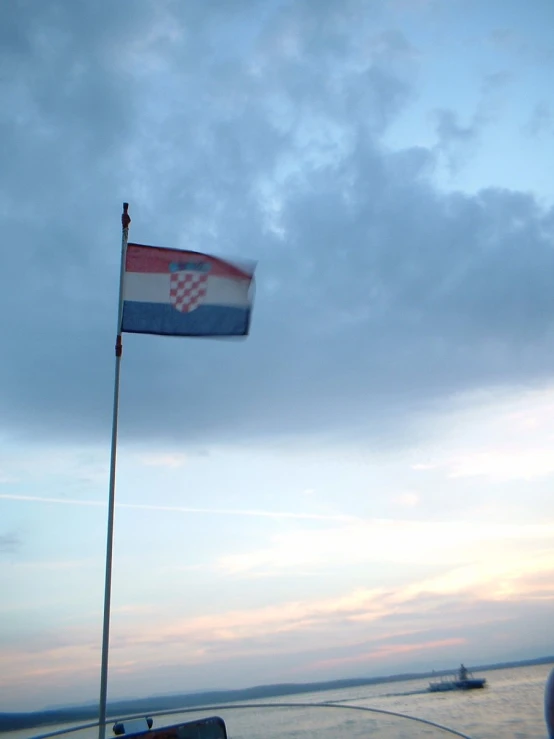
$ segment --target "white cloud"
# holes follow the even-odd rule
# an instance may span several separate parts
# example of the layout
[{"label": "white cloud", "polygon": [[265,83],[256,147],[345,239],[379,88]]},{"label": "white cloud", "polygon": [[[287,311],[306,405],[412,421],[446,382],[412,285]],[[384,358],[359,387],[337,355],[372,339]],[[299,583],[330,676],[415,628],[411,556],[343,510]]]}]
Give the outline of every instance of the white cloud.
[{"label": "white cloud", "polygon": [[187,461],[187,455],[183,453],[175,453],[149,452],[136,455],[140,463],[146,466],[159,467],[164,467],[172,469],[181,468]]},{"label": "white cloud", "polygon": [[413,508],[419,505],[421,498],[420,494],[414,491],[406,491],[396,496],[394,500],[400,507],[409,508]]},{"label": "white cloud", "polygon": [[493,482],[499,482],[513,480],[531,480],[551,475],[554,471],[554,459],[551,448],[524,450],[518,448],[503,447],[495,450],[475,451],[453,458],[447,463],[449,476],[453,478],[472,477],[484,477],[489,479]]},{"label": "white cloud", "polygon": [[413,471],[440,473],[451,479],[464,478],[482,478],[495,483],[514,481],[531,481],[547,478],[554,473],[554,458],[550,451],[554,438],[554,389],[548,387],[539,390],[505,391],[464,395],[453,400],[449,411],[431,417],[436,429],[435,434],[442,436],[440,446],[435,443],[433,451],[425,451],[426,461],[411,464]]},{"label": "white cloud", "polygon": [[497,548],[501,559],[510,547],[521,541],[547,540],[554,535],[554,524],[518,525],[480,524],[473,521],[467,522],[440,521],[436,522],[421,522],[390,520],[376,520],[317,530],[295,530],[275,535],[264,549],[223,556],[218,559],[218,567],[230,575],[240,575],[255,572],[292,572],[297,568],[344,567],[364,563],[385,563],[434,565],[456,565],[468,562],[481,563],[487,554],[491,556]]}]

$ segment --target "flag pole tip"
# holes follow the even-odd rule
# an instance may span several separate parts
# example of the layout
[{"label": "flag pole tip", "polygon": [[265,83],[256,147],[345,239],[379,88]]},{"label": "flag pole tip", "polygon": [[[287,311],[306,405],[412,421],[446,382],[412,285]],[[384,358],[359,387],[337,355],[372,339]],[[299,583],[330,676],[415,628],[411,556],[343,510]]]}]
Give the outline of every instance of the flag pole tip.
[{"label": "flag pole tip", "polygon": [[129,217],[128,213],[128,209],[129,205],[126,201],[123,204],[123,212],[121,217],[122,223],[122,225],[124,229],[128,228],[129,225],[131,221],[130,215]]}]

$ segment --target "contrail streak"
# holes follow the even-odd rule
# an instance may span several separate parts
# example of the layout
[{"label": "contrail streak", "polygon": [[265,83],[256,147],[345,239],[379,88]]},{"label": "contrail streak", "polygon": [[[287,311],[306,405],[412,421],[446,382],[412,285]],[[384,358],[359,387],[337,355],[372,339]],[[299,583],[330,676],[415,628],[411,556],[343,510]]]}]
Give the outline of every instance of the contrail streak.
[{"label": "contrail streak", "polygon": [[[242,516],[247,517],[280,518],[344,522],[358,520],[353,516],[338,514],[334,515],[330,514],[300,513],[281,511],[273,511],[250,509],[217,509],[176,506],[168,506],[149,504],[127,503],[116,502],[117,507],[122,508],[168,512],[173,512],[204,515]],[[9,494],[0,494],[0,499],[35,503],[86,506],[95,506],[106,507],[108,502],[97,500],[84,500]]]}]

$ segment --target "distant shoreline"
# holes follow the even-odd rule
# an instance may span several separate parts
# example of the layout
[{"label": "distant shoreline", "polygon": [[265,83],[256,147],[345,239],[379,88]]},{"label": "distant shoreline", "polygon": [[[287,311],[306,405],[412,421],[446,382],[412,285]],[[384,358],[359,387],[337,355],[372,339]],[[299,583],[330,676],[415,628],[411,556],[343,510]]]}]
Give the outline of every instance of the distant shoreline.
[{"label": "distant shoreline", "polygon": [[[387,676],[345,679],[307,683],[292,683],[265,685],[236,690],[218,690],[116,701],[108,703],[108,713],[110,720],[127,715],[156,712],[181,708],[189,708],[218,703],[232,703],[240,701],[265,699],[311,692],[320,692],[369,685],[382,684],[427,678],[451,674],[453,669],[413,673],[405,673]],[[0,733],[5,732],[64,723],[75,723],[98,720],[98,705],[87,704],[82,706],[40,710],[35,712],[0,713]],[[554,663],[554,655],[540,658],[491,664],[471,666],[471,671],[488,671],[540,665]]]}]

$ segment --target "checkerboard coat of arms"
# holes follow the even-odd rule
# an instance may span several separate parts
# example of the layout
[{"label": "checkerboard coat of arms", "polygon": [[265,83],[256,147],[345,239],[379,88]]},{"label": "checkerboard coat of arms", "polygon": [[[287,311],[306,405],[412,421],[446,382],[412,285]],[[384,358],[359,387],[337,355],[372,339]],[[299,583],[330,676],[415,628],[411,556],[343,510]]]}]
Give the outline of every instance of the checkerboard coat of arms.
[{"label": "checkerboard coat of arms", "polygon": [[200,263],[174,264],[170,265],[170,302],[173,307],[180,312],[184,313],[188,313],[194,310],[200,306],[206,297],[210,265],[206,262]]}]

